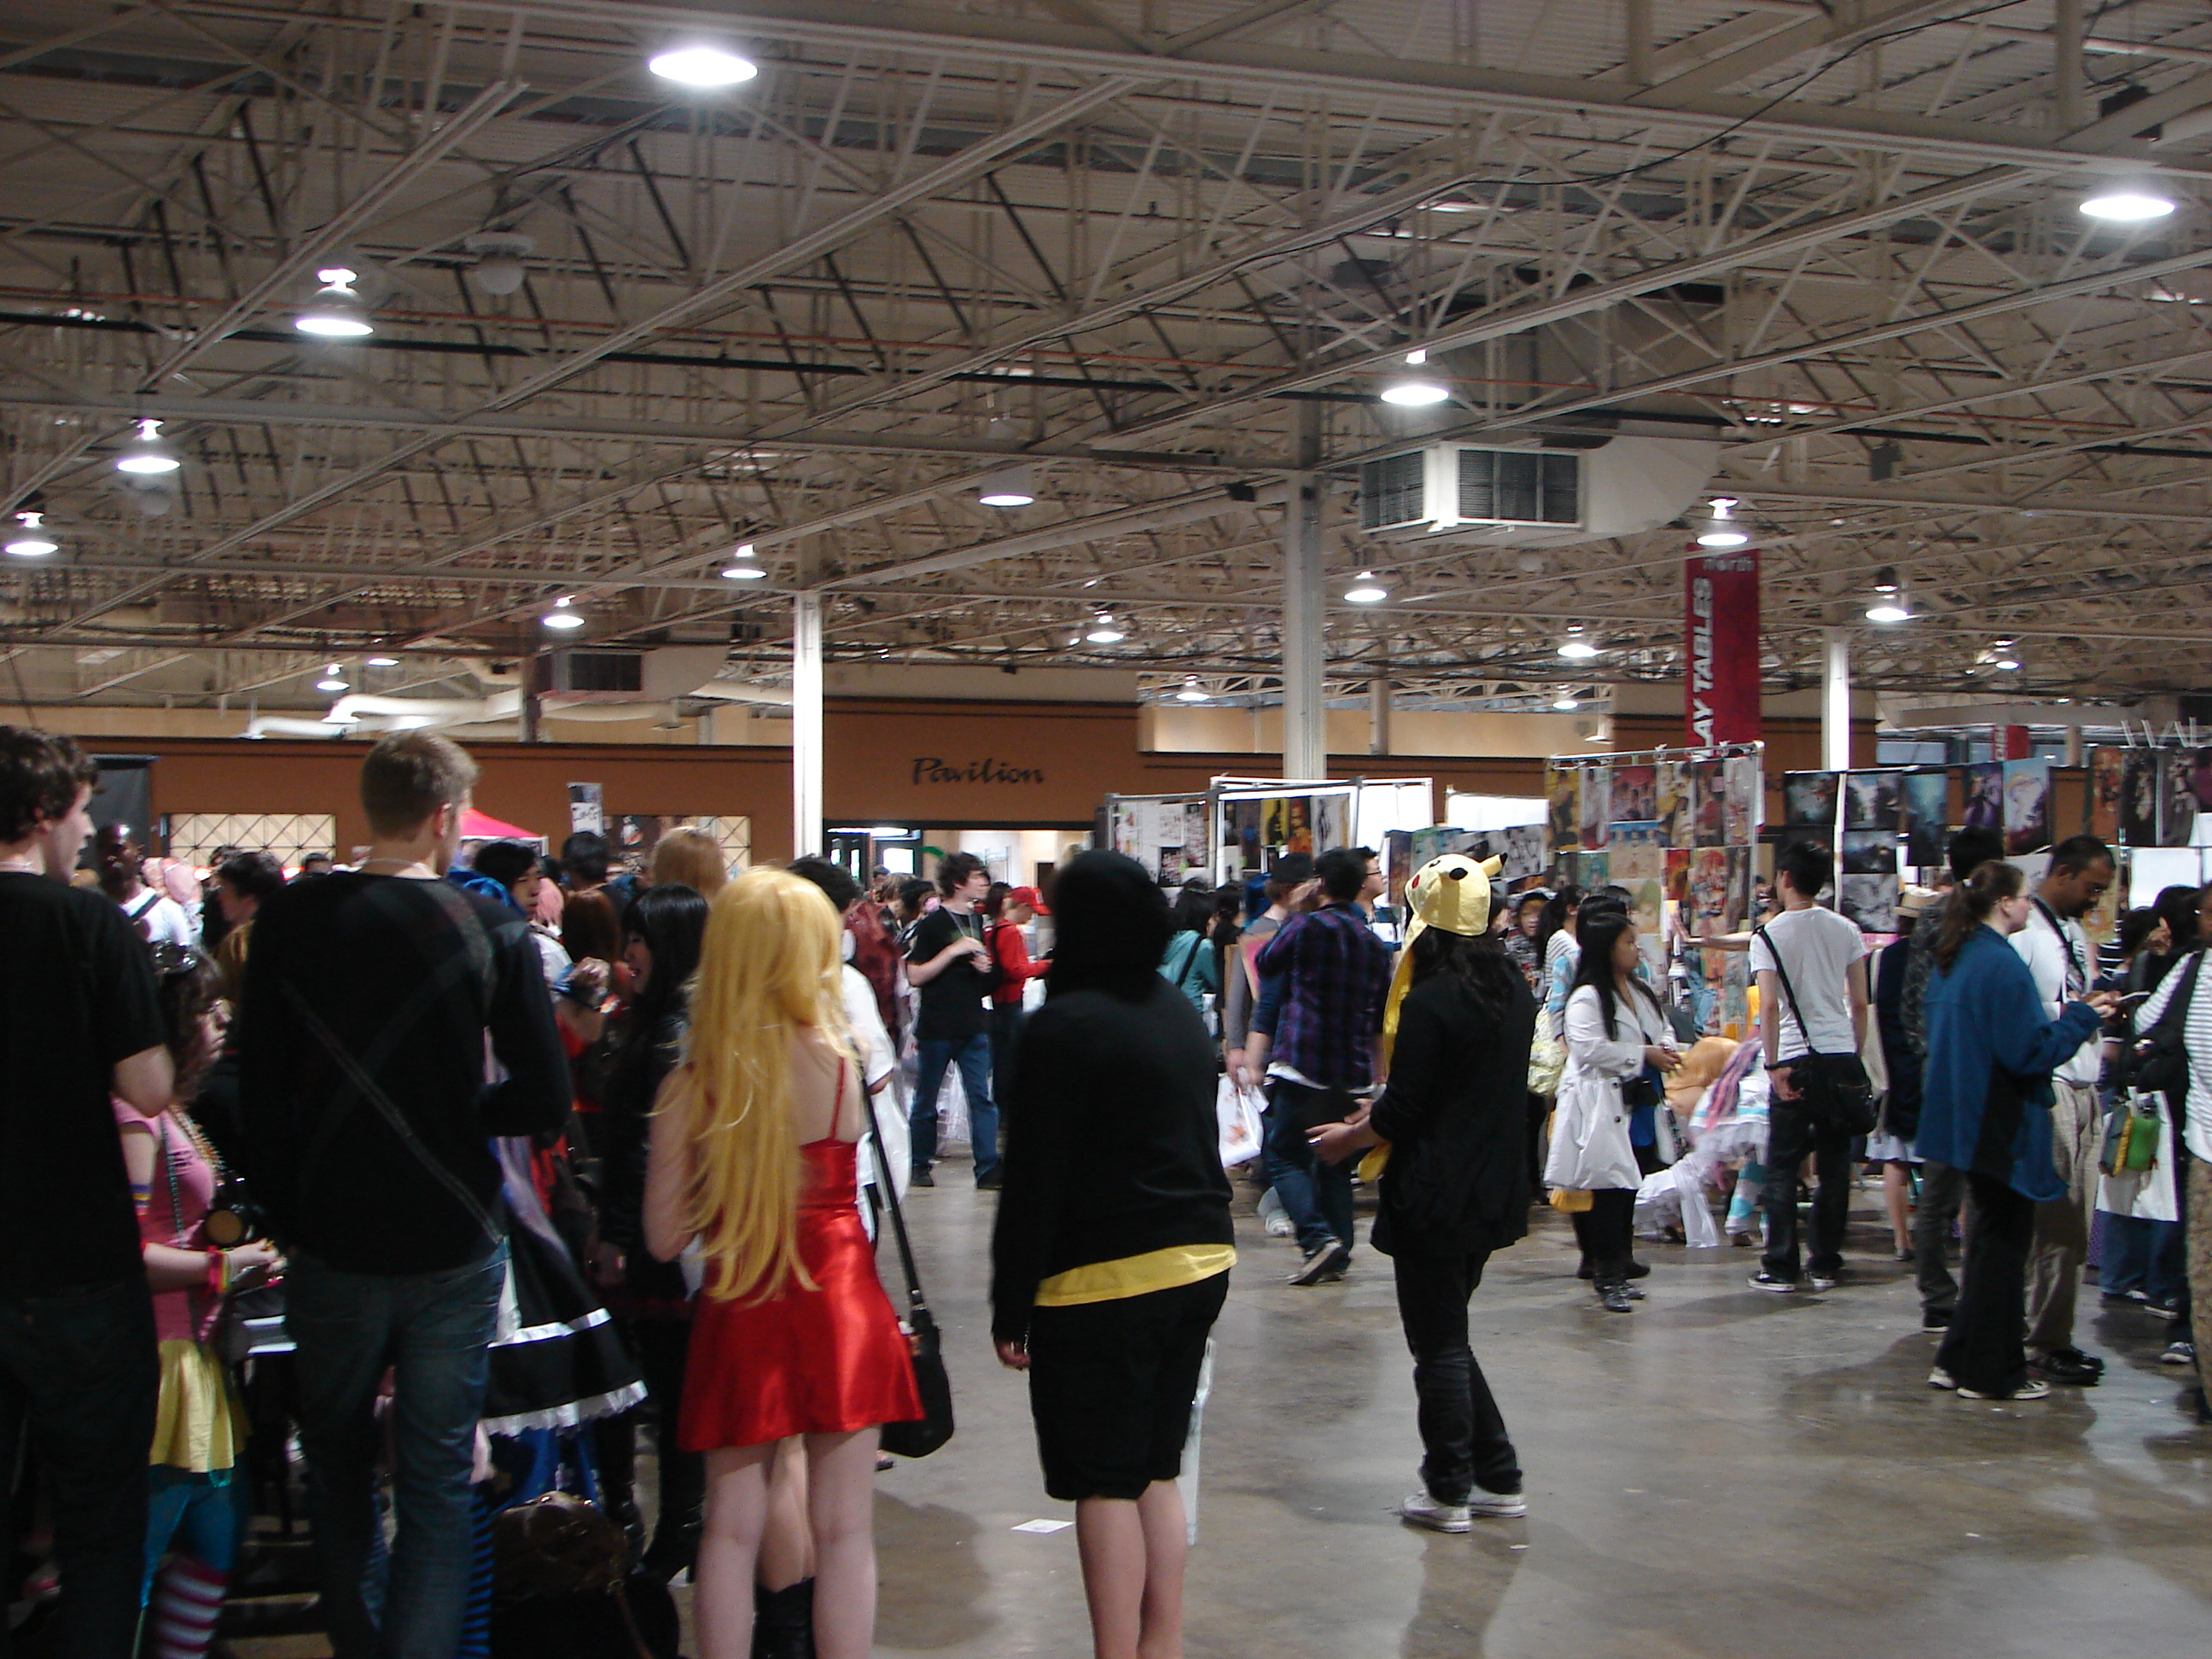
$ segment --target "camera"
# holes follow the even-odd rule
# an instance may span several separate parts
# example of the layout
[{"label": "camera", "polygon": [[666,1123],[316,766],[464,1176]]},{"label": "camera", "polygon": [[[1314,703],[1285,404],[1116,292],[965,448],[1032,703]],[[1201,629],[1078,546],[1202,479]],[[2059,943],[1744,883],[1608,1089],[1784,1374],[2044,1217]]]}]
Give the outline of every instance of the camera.
[{"label": "camera", "polygon": [[225,1175],[215,1191],[202,1228],[210,1245],[227,1249],[267,1237],[266,1217],[238,1176]]}]

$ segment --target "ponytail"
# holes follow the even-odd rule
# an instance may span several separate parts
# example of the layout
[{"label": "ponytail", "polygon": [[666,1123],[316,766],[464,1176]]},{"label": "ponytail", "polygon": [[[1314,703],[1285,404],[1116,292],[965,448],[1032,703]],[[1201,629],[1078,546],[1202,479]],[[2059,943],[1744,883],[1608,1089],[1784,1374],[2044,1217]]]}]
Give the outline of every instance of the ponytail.
[{"label": "ponytail", "polygon": [[1932,951],[1942,971],[1950,972],[1966,940],[1977,927],[1985,923],[2001,902],[2019,896],[2024,880],[2018,868],[2000,860],[1990,860],[1979,865],[1950,896]]}]

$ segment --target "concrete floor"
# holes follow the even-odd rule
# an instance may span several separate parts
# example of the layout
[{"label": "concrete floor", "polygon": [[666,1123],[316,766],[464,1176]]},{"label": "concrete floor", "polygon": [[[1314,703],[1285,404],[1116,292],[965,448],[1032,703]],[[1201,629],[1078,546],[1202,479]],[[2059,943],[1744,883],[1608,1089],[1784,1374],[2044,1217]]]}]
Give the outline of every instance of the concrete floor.
[{"label": "concrete floor", "polygon": [[[1325,1659],[1396,1654],[1408,1659],[1646,1659],[1897,1655],[2060,1656],[2204,1652],[2212,1627],[2212,1437],[2177,1408],[2177,1373],[2155,1364],[2161,1327],[2131,1308],[2100,1312],[2091,1285],[2081,1344],[2109,1357],[2108,1382],[2022,1407],[1969,1403],[1924,1386],[1934,1343],[1921,1334],[1909,1268],[1893,1265],[1868,1191],[1856,1206],[1850,1249],[1859,1279],[1825,1297],[1771,1297],[1745,1287],[1753,1253],[1647,1244],[1649,1299],[1631,1316],[1606,1315],[1571,1276],[1575,1257],[1565,1219],[1540,1212],[1533,1237],[1496,1260],[1474,1304],[1474,1340],[1528,1471],[1528,1518],[1449,1538],[1404,1528],[1391,1506],[1418,1482],[1412,1391],[1385,1260],[1364,1249],[1343,1285],[1302,1291],[1279,1282],[1293,1255],[1240,1214],[1240,1249],[1204,1425],[1201,1526],[1190,1567],[1188,1650],[1194,1658]],[[995,1364],[983,1310],[991,1206],[952,1164],[911,1206],[926,1280],[945,1332],[961,1426],[945,1450],[882,1477],[878,1516],[883,1581],[880,1651],[961,1659],[1089,1652],[1073,1533],[1021,1534],[1019,1522],[1073,1515],[1042,1495],[1020,1379]]]}]

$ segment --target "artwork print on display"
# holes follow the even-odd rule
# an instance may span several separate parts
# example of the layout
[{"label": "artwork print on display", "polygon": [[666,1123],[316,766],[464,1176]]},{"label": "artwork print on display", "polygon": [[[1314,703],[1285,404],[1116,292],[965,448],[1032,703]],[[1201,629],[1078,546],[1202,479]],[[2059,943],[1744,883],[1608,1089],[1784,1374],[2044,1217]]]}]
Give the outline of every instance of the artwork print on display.
[{"label": "artwork print on display", "polygon": [[1545,776],[1547,809],[1547,833],[1553,854],[1575,851],[1579,845],[1581,771],[1576,768],[1548,767]]},{"label": "artwork print on display", "polygon": [[1827,771],[1790,772],[1784,776],[1784,822],[1786,825],[1818,828],[1832,831],[1836,826],[1840,774]]},{"label": "artwork print on display", "polygon": [[1614,767],[1611,774],[1610,817],[1613,822],[1648,822],[1656,819],[1656,767],[1649,763]]},{"label": "artwork print on display", "polygon": [[1580,847],[1585,853],[1603,848],[1607,845],[1612,818],[1612,768],[1595,767],[1583,769],[1581,788]]},{"label": "artwork print on display", "polygon": [[1993,762],[1968,764],[1960,768],[1964,795],[1961,825],[1966,829],[2002,832],[2003,763]]},{"label": "artwork print on display", "polygon": [[2120,840],[2121,806],[2125,779],[2124,750],[2111,747],[2098,747],[2092,751],[2089,765],[2085,821],[2086,832],[2112,845]]},{"label": "artwork print on display", "polygon": [[1731,847],[1747,846],[1755,841],[1764,814],[1761,769],[1757,756],[1735,755],[1724,761],[1723,841]]},{"label": "artwork print on display", "polygon": [[2197,793],[2198,771],[2194,755],[2185,750],[2160,750],[2162,780],[2160,791],[2159,820],[2160,827],[2159,844],[2171,848],[2191,846],[2197,814],[2206,809],[2205,800]]},{"label": "artwork print on display", "polygon": [[1692,845],[1700,849],[1725,846],[1727,802],[1725,765],[1721,761],[1702,761],[1691,763],[1692,814]]},{"label": "artwork print on display", "polygon": [[2051,770],[2048,760],[2029,759],[2003,762],[2004,834],[2007,854],[2016,855],[2039,851],[2051,845],[2050,806]]},{"label": "artwork print on display", "polygon": [[1846,775],[1844,784],[1844,826],[1845,830],[1894,831],[1899,826],[1899,795],[1896,774],[1887,772],[1856,772]]},{"label": "artwork print on display", "polygon": [[1946,850],[1949,780],[1947,771],[1911,772],[1905,776],[1900,791],[1908,838],[1908,862],[1917,866],[1929,867],[1942,864]]},{"label": "artwork print on display", "polygon": [[1846,876],[1893,875],[1896,872],[1896,843],[1893,833],[1878,830],[1846,831],[1842,838],[1841,871]]},{"label": "artwork print on display", "polygon": [[2159,796],[2163,770],[2159,752],[2150,750],[2130,749],[2124,751],[2123,780],[2120,805],[2120,836],[2129,847],[2160,847]]},{"label": "artwork print on display", "polygon": [[1838,912],[1869,933],[1895,933],[1897,927],[1899,878],[1893,874],[1846,874],[1838,882]]},{"label": "artwork print on display", "polygon": [[1690,843],[1688,781],[1686,763],[1662,761],[1654,766],[1655,781],[1653,817],[1659,824],[1661,842],[1667,847],[1686,848]]}]

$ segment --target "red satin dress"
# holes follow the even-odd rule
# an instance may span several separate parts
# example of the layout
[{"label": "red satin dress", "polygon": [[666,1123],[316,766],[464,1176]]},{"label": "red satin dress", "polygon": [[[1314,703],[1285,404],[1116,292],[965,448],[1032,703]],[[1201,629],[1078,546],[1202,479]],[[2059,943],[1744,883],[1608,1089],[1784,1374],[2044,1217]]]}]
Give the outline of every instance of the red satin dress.
[{"label": "red satin dress", "polygon": [[857,1144],[830,1138],[800,1146],[807,1173],[798,1211],[798,1249],[815,1290],[795,1285],[765,1302],[698,1297],[690,1343],[678,1437],[682,1449],[693,1452],[757,1445],[805,1433],[838,1433],[922,1417],[908,1346],[877,1273],[874,1254],[856,1207]]}]

